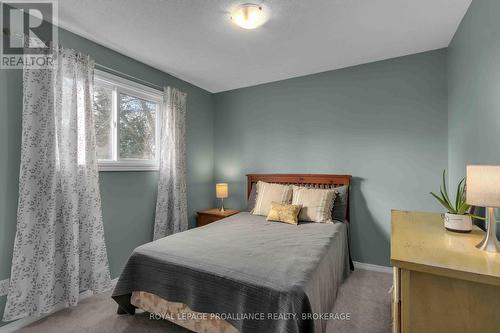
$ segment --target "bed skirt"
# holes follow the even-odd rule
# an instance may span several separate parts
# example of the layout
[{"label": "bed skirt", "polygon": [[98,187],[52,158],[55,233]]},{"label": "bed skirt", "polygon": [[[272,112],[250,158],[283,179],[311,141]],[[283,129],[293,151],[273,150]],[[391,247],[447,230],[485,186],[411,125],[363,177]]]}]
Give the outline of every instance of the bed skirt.
[{"label": "bed skirt", "polygon": [[218,318],[211,314],[202,313],[193,311],[186,305],[182,303],[168,301],[154,294],[143,291],[134,291],[131,297],[131,304],[151,314],[151,319],[162,320],[167,320],[196,333],[240,333],[237,329],[228,322],[221,318]]}]

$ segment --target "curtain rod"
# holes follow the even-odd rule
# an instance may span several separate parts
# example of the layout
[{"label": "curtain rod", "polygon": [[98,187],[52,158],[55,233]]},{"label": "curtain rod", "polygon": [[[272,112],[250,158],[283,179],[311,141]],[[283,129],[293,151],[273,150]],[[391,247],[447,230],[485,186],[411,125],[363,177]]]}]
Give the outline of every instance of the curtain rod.
[{"label": "curtain rod", "polygon": [[122,77],[130,79],[133,81],[141,83],[155,89],[162,91],[164,90],[164,87],[152,83],[136,77],[130,75],[114,69],[97,63],[95,63],[95,67],[96,69],[105,71],[111,74],[115,74]]},{"label": "curtain rod", "polygon": [[[96,61],[95,66],[96,68],[107,72],[113,74],[115,74],[122,77],[131,79],[133,81],[139,82],[152,88],[162,91],[164,90],[164,87],[152,83],[136,77],[130,75],[98,63]],[[16,33],[15,38],[20,39],[27,38],[25,37],[32,38],[24,34],[17,34]],[[2,36],[2,38],[4,34],[7,36],[11,36],[11,32],[9,31],[3,31]],[[41,40],[46,44],[51,44],[46,41]],[[174,77],[176,77],[171,74],[168,74]],[[75,51],[79,52],[78,50]]]}]

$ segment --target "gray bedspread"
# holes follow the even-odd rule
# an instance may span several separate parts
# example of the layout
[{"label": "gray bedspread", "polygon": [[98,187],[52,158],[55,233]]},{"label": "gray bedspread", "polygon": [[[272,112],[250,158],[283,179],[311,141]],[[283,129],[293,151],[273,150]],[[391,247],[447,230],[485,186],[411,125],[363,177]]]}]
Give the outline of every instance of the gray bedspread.
[{"label": "gray bedspread", "polygon": [[327,321],[317,315],[331,312],[334,303],[338,287],[349,273],[349,260],[347,247],[347,226],[340,221],[333,224],[311,223],[302,223],[297,226],[275,222],[267,222],[264,217],[244,212],[208,225],[169,236],[136,248],[129,259],[119,279],[112,296],[123,311],[134,313],[134,307],[129,303],[132,291],[147,291],[168,300],[187,304],[193,311],[220,314],[242,333],[284,332],[299,333],[319,333],[325,331]]}]

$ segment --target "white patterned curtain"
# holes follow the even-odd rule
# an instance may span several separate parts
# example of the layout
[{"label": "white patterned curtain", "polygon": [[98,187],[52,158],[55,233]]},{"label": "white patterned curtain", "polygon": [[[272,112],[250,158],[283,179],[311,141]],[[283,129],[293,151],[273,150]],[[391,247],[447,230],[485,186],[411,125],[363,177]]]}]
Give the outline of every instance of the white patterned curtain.
[{"label": "white patterned curtain", "polygon": [[14,247],[9,290],[3,320],[7,321],[51,312],[58,305],[72,306],[77,304],[80,291],[89,290],[99,292],[110,288],[111,284],[102,221],[93,118],[93,80],[94,62],[88,57],[69,49],[56,49],[54,53],[54,65],[49,69],[23,69],[23,122],[17,228]]},{"label": "white patterned curtain", "polygon": [[160,153],[159,160],[160,164],[159,179],[155,219],[154,234],[154,240],[164,237],[171,234],[187,230],[188,226],[187,211],[186,176],[186,155],[185,132],[186,104],[186,94],[174,88],[166,87],[164,93],[164,105],[160,129]]}]

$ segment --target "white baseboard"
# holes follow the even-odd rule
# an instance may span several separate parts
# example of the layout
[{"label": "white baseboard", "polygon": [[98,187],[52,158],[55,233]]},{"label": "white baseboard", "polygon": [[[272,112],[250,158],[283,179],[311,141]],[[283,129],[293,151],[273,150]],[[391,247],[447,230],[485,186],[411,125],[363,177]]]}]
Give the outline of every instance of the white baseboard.
[{"label": "white baseboard", "polygon": [[[28,317],[17,320],[5,325],[0,327],[0,333],[11,333],[16,331],[31,324],[32,323],[37,321],[54,313],[66,308],[65,304],[60,303],[62,304],[58,304],[52,312],[39,316]],[[79,298],[79,302],[94,295],[93,292],[89,290],[80,293]],[[111,281],[113,288],[116,284],[119,278],[116,278]],[[0,281],[2,283],[7,280],[7,289],[8,287],[8,283],[9,279]]]},{"label": "white baseboard", "polygon": [[385,273],[391,273],[392,275],[393,269],[394,268],[390,267],[377,265],[365,263],[358,262],[354,261],[354,265],[355,269],[358,269],[367,270]]}]

